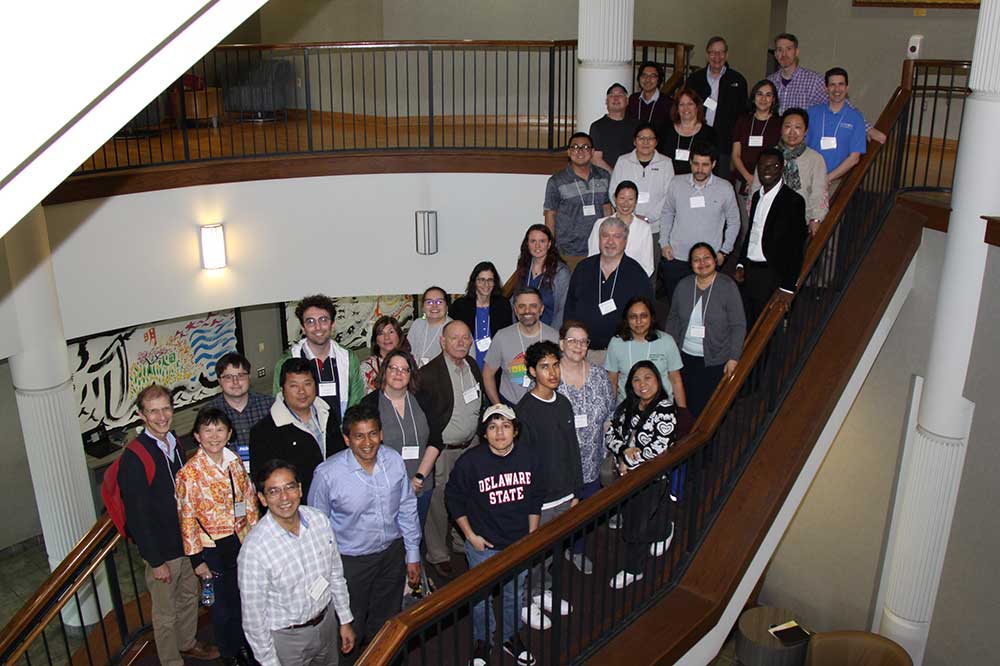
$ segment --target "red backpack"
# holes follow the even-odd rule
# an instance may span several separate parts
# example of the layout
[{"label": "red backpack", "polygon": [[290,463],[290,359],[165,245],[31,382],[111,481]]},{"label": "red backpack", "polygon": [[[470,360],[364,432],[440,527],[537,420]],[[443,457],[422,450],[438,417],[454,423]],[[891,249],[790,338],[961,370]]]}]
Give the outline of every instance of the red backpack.
[{"label": "red backpack", "polygon": [[[109,517],[123,538],[127,538],[125,507],[122,499],[118,480],[119,466],[125,451],[108,467],[103,476],[101,488],[101,495]],[[155,464],[145,447],[135,438],[126,447],[126,451],[132,451],[142,462],[146,476],[147,484],[151,486],[155,471]]]}]

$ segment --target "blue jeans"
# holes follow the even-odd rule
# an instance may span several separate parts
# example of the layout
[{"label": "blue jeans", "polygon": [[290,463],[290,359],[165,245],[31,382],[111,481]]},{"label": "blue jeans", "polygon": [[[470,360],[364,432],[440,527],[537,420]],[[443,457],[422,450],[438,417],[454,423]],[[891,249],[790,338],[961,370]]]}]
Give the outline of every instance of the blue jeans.
[{"label": "blue jeans", "polygon": [[[601,488],[600,478],[584,484],[581,494],[580,499],[582,501],[596,494]],[[583,554],[585,549],[585,538],[581,535],[580,537],[574,540],[572,552],[575,554]]]},{"label": "blue jeans", "polygon": [[423,493],[417,496],[417,506],[420,529],[422,535],[431,503],[431,499],[433,494],[433,489],[425,489]]},{"label": "blue jeans", "polygon": [[[522,571],[515,579],[505,584],[502,589],[502,602],[501,606],[502,620],[502,641],[508,640],[514,635],[516,628],[517,615],[522,605],[522,592],[525,575]],[[492,609],[492,596],[476,604],[473,609],[473,640],[492,642],[495,631],[495,618]],[[466,540],[465,549],[470,569],[498,554],[501,551],[488,548],[481,552],[477,550]],[[487,619],[489,638],[486,637]]]}]

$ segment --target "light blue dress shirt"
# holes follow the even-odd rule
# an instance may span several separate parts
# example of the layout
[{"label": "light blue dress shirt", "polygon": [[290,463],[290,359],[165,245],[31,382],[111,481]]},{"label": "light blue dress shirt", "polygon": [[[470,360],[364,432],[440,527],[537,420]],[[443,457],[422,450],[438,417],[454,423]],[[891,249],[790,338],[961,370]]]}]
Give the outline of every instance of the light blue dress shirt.
[{"label": "light blue dress shirt", "polygon": [[334,455],[316,468],[308,499],[309,505],[329,516],[341,554],[351,556],[375,554],[388,548],[392,542],[403,537],[407,564],[420,562],[419,550],[421,535],[417,513],[417,502],[401,455],[389,447],[380,446],[372,474],[368,474],[349,449]]}]

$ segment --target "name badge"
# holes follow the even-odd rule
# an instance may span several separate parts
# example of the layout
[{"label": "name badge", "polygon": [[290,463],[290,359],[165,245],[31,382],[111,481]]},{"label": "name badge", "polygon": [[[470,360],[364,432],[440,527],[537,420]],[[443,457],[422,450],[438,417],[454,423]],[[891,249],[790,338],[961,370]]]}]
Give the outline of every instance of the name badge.
[{"label": "name badge", "polygon": [[701,195],[690,197],[690,208],[705,208],[705,196]]},{"label": "name badge", "polygon": [[463,392],[463,399],[466,404],[473,402],[479,398],[479,391],[478,386],[474,386],[474,387],[467,389]]},{"label": "name badge", "polygon": [[420,357],[419,362],[420,360],[419,364],[421,367],[428,364],[431,358],[427,357]]},{"label": "name badge", "polygon": [[835,136],[828,137],[823,135],[820,142],[821,150],[833,150],[837,148],[837,140]]},{"label": "name badge", "polygon": [[678,147],[675,151],[674,159],[678,161],[689,161],[690,157],[690,150],[686,149],[679,149]]},{"label": "name badge", "polygon": [[522,378],[522,383],[521,381],[522,386],[526,388],[530,388],[532,381],[529,375],[525,374]]},{"label": "name badge", "polygon": [[241,518],[246,516],[246,504],[244,501],[234,502],[234,513],[237,518]]},{"label": "name badge", "polygon": [[575,428],[582,428],[588,426],[588,414],[574,414],[574,422]]},{"label": "name badge", "polygon": [[330,397],[337,396],[337,387],[336,382],[323,382],[319,384],[319,396],[324,397]]},{"label": "name badge", "polygon": [[318,576],[309,586],[307,590],[311,598],[315,601],[319,601],[325,591],[330,586],[327,580],[321,576]]},{"label": "name badge", "polygon": [[596,206],[592,204],[587,206],[586,203],[583,207],[583,216],[596,216],[597,212],[596,211]]},{"label": "name badge", "polygon": [[599,310],[602,315],[606,315],[616,310],[616,306],[615,302],[613,298],[604,301],[599,303]]},{"label": "name badge", "polygon": [[705,330],[706,330],[704,325],[692,325],[689,329],[689,333],[691,337],[698,339],[703,339],[705,336]]},{"label": "name badge", "polygon": [[750,135],[748,141],[748,147],[763,147],[763,135]]},{"label": "name badge", "polygon": [[638,194],[637,203],[648,203],[650,199],[650,193],[641,191]]},{"label": "name badge", "polygon": [[476,346],[479,351],[484,352],[488,351],[491,345],[491,337],[487,336],[476,341]]},{"label": "name badge", "polygon": [[714,111],[717,107],[717,102],[713,98],[709,97],[704,100],[704,104],[705,108],[709,109]]},{"label": "name badge", "polygon": [[419,455],[419,446],[402,446],[402,456],[404,460],[416,460]]}]

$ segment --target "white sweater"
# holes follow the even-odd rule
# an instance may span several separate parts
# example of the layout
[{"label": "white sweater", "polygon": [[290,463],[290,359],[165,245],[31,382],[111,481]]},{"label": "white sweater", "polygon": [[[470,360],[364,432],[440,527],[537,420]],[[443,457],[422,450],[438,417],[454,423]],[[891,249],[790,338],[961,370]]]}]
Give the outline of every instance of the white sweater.
[{"label": "white sweater", "polygon": [[653,229],[659,229],[659,223],[666,196],[668,186],[674,175],[672,160],[655,151],[651,162],[645,168],[640,163],[635,150],[627,154],[620,156],[615,165],[610,183],[609,196],[613,199],[614,192],[620,182],[627,180],[634,182],[639,187],[639,201],[635,212],[647,219]]}]

